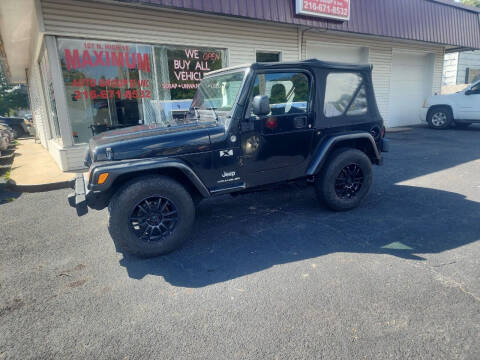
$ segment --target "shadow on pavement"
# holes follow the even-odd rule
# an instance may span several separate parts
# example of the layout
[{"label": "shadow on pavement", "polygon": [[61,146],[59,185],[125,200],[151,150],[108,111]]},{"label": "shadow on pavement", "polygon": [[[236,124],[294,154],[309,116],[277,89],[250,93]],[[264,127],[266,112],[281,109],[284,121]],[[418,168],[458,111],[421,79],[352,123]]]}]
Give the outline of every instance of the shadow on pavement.
[{"label": "shadow on pavement", "polygon": [[0,161],[0,205],[8,203],[20,197],[21,193],[19,192],[13,191],[7,187],[7,175],[12,169],[13,158],[18,155],[15,151],[15,147],[11,147],[9,150],[1,152]]},{"label": "shadow on pavement", "polygon": [[7,188],[5,184],[0,184],[0,205],[6,204],[11,202],[17,199],[21,196],[21,192],[13,192]]},{"label": "shadow on pavement", "polygon": [[125,255],[120,264],[125,267],[130,277],[140,279],[147,275],[163,276],[171,285],[186,287],[201,287],[225,281],[263,270],[276,265],[303,260],[337,252],[387,254],[407,259],[424,260],[422,254],[437,253],[456,248],[476,241],[480,238],[480,203],[468,200],[461,194],[428,188],[399,185],[399,182],[453,167],[480,158],[480,148],[476,129],[459,141],[458,130],[437,131],[426,129],[417,129],[413,132],[392,134],[392,152],[386,155],[385,167],[375,168],[375,181],[367,200],[359,209],[344,213],[333,213],[318,203],[311,188],[303,189],[285,185],[279,189],[233,198],[226,196],[207,200],[198,208],[196,225],[191,239],[180,250],[166,256],[144,260]]}]

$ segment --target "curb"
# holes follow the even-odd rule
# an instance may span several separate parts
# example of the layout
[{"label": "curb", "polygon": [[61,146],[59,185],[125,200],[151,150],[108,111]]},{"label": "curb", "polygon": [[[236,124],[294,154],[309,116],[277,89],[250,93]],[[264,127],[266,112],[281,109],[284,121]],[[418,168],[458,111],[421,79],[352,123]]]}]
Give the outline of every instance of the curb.
[{"label": "curb", "polygon": [[51,191],[56,190],[70,188],[74,188],[74,179],[66,181],[52,183],[44,184],[22,185],[17,185],[13,180],[9,179],[6,184],[6,187],[10,190],[16,192],[24,192],[31,193]]},{"label": "curb", "polygon": [[413,130],[413,127],[396,127],[392,128],[386,128],[386,133],[389,134],[405,132],[409,132]]}]

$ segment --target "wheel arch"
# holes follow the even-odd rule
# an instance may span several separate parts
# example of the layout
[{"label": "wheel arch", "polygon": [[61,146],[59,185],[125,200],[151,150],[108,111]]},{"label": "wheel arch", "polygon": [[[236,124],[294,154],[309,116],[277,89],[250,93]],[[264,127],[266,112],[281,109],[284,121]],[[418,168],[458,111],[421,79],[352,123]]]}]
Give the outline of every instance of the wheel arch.
[{"label": "wheel arch", "polygon": [[446,104],[435,104],[430,106],[427,113],[427,119],[428,119],[430,115],[435,109],[442,108],[447,108],[450,112],[452,116],[452,120],[455,119],[455,115],[453,108],[450,104],[444,103]]},{"label": "wheel arch", "polygon": [[321,169],[324,165],[331,154],[331,153],[340,148],[355,148],[365,153],[374,164],[381,164],[382,158],[372,135],[368,133],[354,133],[352,134],[343,134],[332,137],[321,143],[319,147],[316,151],[312,161],[307,170],[307,175],[312,176],[318,174]]},{"label": "wheel arch", "polygon": [[166,176],[175,180],[185,187],[192,196],[193,197],[205,197],[209,196],[209,192],[204,192],[202,186],[201,186],[193,181],[191,176],[184,170],[175,166],[160,166],[158,167],[125,173],[117,177],[111,186],[111,190],[114,194],[117,191],[127,183],[142,177],[151,176]]},{"label": "wheel arch", "polygon": [[130,162],[120,165],[100,167],[96,169],[92,175],[92,179],[96,179],[100,173],[109,172],[108,182],[103,185],[92,185],[90,189],[95,192],[99,192],[101,200],[98,207],[101,208],[107,206],[113,196],[121,189],[129,183],[143,177],[150,176],[166,176],[171,178],[183,185],[194,199],[199,199],[209,197],[210,193],[202,181],[190,167],[180,160],[159,160],[159,161],[148,159],[149,160]]}]

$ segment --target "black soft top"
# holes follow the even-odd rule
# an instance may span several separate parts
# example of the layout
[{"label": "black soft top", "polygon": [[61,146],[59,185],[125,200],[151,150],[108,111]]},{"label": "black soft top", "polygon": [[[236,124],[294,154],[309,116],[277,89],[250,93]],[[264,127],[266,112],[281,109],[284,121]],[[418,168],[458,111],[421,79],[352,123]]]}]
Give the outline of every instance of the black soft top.
[{"label": "black soft top", "polygon": [[306,67],[328,69],[344,70],[355,71],[371,71],[373,66],[368,64],[362,65],[345,63],[337,62],[333,62],[321,61],[317,59],[308,59],[303,61],[291,62],[263,63],[253,63],[251,66],[252,69],[259,70],[265,70],[278,68],[293,67]]}]

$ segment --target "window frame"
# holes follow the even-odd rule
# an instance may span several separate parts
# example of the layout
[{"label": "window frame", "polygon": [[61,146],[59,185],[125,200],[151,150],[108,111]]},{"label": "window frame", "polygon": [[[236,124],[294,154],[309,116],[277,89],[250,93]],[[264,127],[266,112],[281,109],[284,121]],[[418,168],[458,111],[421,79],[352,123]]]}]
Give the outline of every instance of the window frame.
[{"label": "window frame", "polygon": [[[153,75],[152,82],[156,82],[156,94],[160,92],[157,74],[157,67],[155,53],[156,47],[177,48],[186,49],[190,48],[194,49],[222,51],[222,69],[230,67],[231,51],[230,47],[200,46],[175,43],[171,44],[159,41],[151,41],[110,39],[99,36],[91,38],[83,36],[55,35],[46,35],[44,41],[45,45],[48,38],[52,39],[52,43],[48,53],[53,55],[49,62],[54,62],[56,72],[52,72],[57,78],[54,79],[55,98],[57,106],[57,112],[60,124],[60,130],[61,136],[56,138],[64,146],[82,146],[88,144],[88,141],[84,142],[75,142],[73,137],[72,122],[70,115],[70,110],[67,101],[67,94],[61,61],[61,57],[58,48],[58,41],[62,39],[67,40],[73,40],[111,43],[126,44],[131,44],[151,47],[152,51],[152,71]],[[38,63],[41,56],[38,56]]]},{"label": "window frame", "polygon": [[278,62],[282,62],[283,56],[283,52],[280,50],[269,50],[255,49],[255,62],[260,63],[264,63],[268,64],[275,63],[277,62],[259,62],[257,59],[257,57],[259,53],[268,54],[278,54]]},{"label": "window frame", "polygon": [[[39,72],[42,96],[46,116],[47,140],[57,140],[62,138],[62,135],[60,127],[60,123],[57,105],[57,100],[59,96],[53,80],[53,74],[50,60],[51,56],[48,51],[45,42],[41,48],[37,64]],[[55,118],[52,118],[52,112],[55,112]],[[51,87],[52,93],[49,92]]]},{"label": "window frame", "polygon": [[[371,111],[370,110],[371,107],[369,97],[369,88],[368,90],[369,83],[363,72],[359,71],[345,70],[335,70],[331,71],[327,71],[324,76],[324,86],[323,97],[321,105],[321,111],[323,118],[329,120],[339,118],[347,118],[352,119],[365,117],[370,115]],[[362,79],[358,86],[354,91],[353,96],[345,110],[342,114],[334,116],[327,116],[325,113],[326,97],[327,93],[328,77],[332,74],[356,74]],[[356,115],[348,115],[348,111],[354,102],[358,94],[361,90],[362,86],[365,88],[366,98],[367,98],[366,111],[365,113]]]},{"label": "window frame", "polygon": [[280,69],[258,70],[253,73],[248,94],[248,104],[245,108],[245,114],[243,118],[247,120],[251,118],[251,107],[253,99],[253,93],[255,85],[256,80],[258,76],[263,74],[282,73],[302,73],[306,75],[309,82],[309,94],[307,102],[307,109],[305,113],[293,114],[288,114],[274,115],[277,117],[289,116],[294,115],[308,115],[312,113],[314,108],[315,91],[315,78],[312,72],[306,69],[298,68],[282,68]]}]

